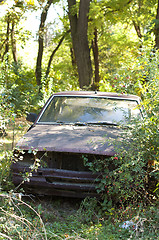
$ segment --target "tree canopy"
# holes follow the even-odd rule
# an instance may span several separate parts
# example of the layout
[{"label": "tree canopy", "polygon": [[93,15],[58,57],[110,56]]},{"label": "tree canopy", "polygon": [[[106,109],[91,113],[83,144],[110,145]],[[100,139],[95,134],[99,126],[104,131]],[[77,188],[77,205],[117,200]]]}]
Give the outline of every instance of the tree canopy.
[{"label": "tree canopy", "polygon": [[[32,80],[37,87],[39,93],[45,91],[43,93],[65,89],[75,89],[79,88],[90,89],[100,89],[112,91],[116,91],[122,83],[125,87],[124,92],[131,92],[131,86],[136,86],[132,93],[141,94],[141,90],[139,86],[143,87],[146,82],[148,72],[145,71],[139,82],[138,75],[136,69],[137,63],[147,45],[152,54],[159,49],[158,24],[158,14],[159,8],[157,0],[123,0],[91,0],[68,0],[46,0],[32,1],[34,0],[10,1],[5,0],[0,2],[3,13],[0,19],[1,23],[0,28],[1,41],[0,46],[0,60],[2,65],[6,60],[9,64],[14,65],[14,74],[18,74],[19,68],[26,65],[28,66],[30,60],[26,60],[24,49],[26,49],[28,40],[33,47],[32,58],[32,64],[29,70],[34,72]],[[39,23],[33,39],[33,33],[24,27],[23,21],[29,21],[29,13],[38,15]],[[59,10],[58,19],[54,19],[55,8]],[[124,80],[116,80],[121,74],[125,76]],[[30,22],[31,26],[35,22]],[[151,55],[148,60],[150,61]]]}]

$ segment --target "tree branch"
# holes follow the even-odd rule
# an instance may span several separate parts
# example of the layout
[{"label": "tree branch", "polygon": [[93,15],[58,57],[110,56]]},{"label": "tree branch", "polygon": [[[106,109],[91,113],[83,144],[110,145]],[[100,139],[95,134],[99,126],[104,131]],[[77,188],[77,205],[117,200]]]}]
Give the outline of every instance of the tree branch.
[{"label": "tree branch", "polygon": [[135,28],[137,34],[140,39],[143,37],[141,33],[141,30],[139,24],[137,24],[134,20],[132,21]]},{"label": "tree branch", "polygon": [[54,50],[53,51],[51,55],[49,60],[48,65],[45,76],[45,81],[47,79],[49,74],[50,70],[51,63],[55,54],[59,48],[67,34],[71,31],[69,29],[68,31],[64,33],[64,34],[61,38],[58,44]]}]

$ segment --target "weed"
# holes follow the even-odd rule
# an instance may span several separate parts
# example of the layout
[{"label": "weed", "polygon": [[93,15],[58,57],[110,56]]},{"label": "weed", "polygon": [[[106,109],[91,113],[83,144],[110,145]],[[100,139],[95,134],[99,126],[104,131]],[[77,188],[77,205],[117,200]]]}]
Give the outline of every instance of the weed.
[{"label": "weed", "polygon": [[7,194],[5,193],[1,193],[0,196],[1,201],[0,210],[0,234],[3,238],[4,235],[7,239],[37,239],[42,240],[47,239],[47,237],[45,227],[43,222],[39,213],[33,209],[30,205],[25,202],[21,200],[21,196],[19,193],[16,197],[14,193]]}]

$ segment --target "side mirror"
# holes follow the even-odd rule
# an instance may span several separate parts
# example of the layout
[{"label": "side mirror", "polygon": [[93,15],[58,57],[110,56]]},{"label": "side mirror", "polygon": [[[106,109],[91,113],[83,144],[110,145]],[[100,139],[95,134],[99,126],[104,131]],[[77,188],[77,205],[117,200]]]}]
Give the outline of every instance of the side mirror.
[{"label": "side mirror", "polygon": [[27,118],[26,116],[26,120],[34,123],[36,119],[38,116],[36,113],[28,113]]}]

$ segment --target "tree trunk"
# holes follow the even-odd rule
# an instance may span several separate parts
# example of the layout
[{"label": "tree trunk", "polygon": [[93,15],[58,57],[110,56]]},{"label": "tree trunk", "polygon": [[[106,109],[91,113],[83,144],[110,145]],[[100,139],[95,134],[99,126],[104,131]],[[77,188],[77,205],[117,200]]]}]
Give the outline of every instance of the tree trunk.
[{"label": "tree trunk", "polygon": [[15,63],[17,64],[17,56],[16,45],[15,34],[14,25],[15,27],[14,22],[12,22],[11,38],[12,50],[13,58]]},{"label": "tree trunk", "polygon": [[73,47],[71,45],[70,48],[70,52],[72,63],[72,67],[75,68],[77,64],[76,61]]},{"label": "tree trunk", "polygon": [[92,43],[93,51],[94,60],[95,68],[95,81],[94,86],[96,91],[98,88],[99,83],[100,79],[99,74],[99,58],[98,45],[98,41],[97,37],[98,33],[96,27],[94,33],[93,45]]},{"label": "tree trunk", "polygon": [[41,17],[39,29],[39,33],[38,44],[39,48],[38,49],[38,53],[36,65],[36,73],[35,71],[37,84],[40,88],[41,84],[42,68],[42,62],[44,43],[44,31],[45,23],[48,11],[51,4],[53,0],[48,0],[47,3],[44,8],[42,12]]},{"label": "tree trunk", "polygon": [[7,28],[6,37],[6,41],[4,42],[6,42],[5,46],[5,50],[2,57],[2,62],[4,59],[5,53],[6,55],[9,51],[9,37],[10,25],[10,21],[8,17],[7,22]]},{"label": "tree trunk", "polygon": [[155,48],[158,49],[159,49],[159,0],[158,0],[158,4],[156,17],[155,32]]},{"label": "tree trunk", "polygon": [[73,13],[75,9],[76,4],[76,0],[68,0],[69,15],[71,30],[71,34],[73,45],[77,66],[79,78],[79,82],[80,88],[88,87],[91,85],[92,81],[92,68],[90,55],[90,51],[89,47],[87,34],[88,26],[88,16],[87,16],[89,12],[90,0],[80,0],[79,10],[78,17],[77,15],[77,11],[75,14]]}]

